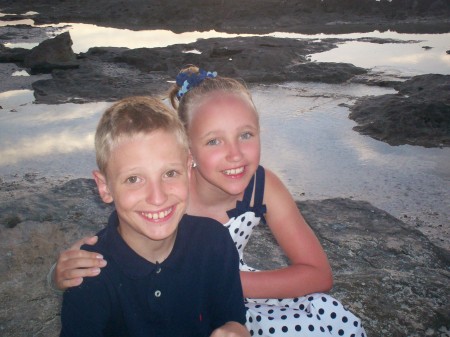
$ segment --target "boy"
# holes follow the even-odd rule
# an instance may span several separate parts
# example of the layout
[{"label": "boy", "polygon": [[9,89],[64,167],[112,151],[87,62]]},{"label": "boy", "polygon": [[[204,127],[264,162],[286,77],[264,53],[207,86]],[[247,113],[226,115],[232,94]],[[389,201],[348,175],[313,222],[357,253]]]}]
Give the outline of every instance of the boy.
[{"label": "boy", "polygon": [[212,219],[186,215],[191,162],[184,128],[175,113],[158,100],[146,97],[131,97],[117,102],[104,113],[98,125],[95,138],[96,157],[99,170],[93,173],[101,199],[107,203],[115,202],[115,210],[110,216],[107,227],[98,233],[98,242],[93,246],[86,246],[82,248],[101,253],[108,262],[98,277],[85,279],[81,286],[67,290],[64,295],[61,317],[62,323],[61,336],[121,336],[184,336],[250,336],[245,327],[245,311],[238,267],[238,254],[227,229]]}]

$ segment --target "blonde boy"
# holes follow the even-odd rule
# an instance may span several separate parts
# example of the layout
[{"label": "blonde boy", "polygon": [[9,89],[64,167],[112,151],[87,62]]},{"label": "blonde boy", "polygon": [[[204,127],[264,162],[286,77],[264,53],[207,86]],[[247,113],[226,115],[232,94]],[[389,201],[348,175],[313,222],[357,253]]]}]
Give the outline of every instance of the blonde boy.
[{"label": "blonde boy", "polygon": [[188,190],[191,164],[186,136],[182,125],[175,113],[157,99],[146,97],[131,97],[117,102],[104,113],[97,127],[95,142],[98,170],[93,173],[102,200],[107,203],[114,202],[115,210],[109,218],[107,227],[98,233],[98,242],[93,246],[86,246],[82,248],[102,254],[108,263],[99,276],[94,278],[86,278],[82,284],[65,292],[61,315],[62,325],[61,336],[147,336],[249,336],[245,326],[245,311],[238,267],[238,255],[227,229],[219,223],[208,218],[190,216],[185,214],[188,198]]}]

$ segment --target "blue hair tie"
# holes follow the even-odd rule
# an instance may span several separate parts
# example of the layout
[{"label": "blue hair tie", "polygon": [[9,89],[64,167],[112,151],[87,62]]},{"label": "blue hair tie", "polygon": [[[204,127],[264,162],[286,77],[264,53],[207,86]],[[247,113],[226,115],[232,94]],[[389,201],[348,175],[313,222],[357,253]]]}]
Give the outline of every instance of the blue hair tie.
[{"label": "blue hair tie", "polygon": [[206,78],[214,78],[217,76],[217,72],[208,72],[204,70],[200,69],[198,73],[181,73],[177,75],[176,79],[176,83],[180,88],[176,96],[179,100],[191,89],[197,86]]}]

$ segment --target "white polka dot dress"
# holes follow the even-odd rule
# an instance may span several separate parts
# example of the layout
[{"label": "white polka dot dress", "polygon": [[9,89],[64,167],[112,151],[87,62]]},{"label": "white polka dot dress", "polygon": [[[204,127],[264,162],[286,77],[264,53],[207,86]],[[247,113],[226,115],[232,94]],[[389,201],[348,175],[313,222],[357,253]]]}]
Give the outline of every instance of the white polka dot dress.
[{"label": "white polka dot dress", "polygon": [[[298,298],[286,299],[246,299],[247,315],[246,325],[252,336],[332,336],[363,337],[367,336],[359,318],[343,307],[341,303],[329,295],[321,293],[316,293]],[[240,259],[240,271],[258,271],[248,266],[244,261],[243,251],[255,226],[259,224],[266,210],[262,203],[264,190],[264,169],[260,166],[256,173],[256,185],[254,189],[255,176],[250,182],[244,194],[243,200],[238,202],[236,208],[228,212],[230,219],[225,225],[228,229],[238,250]],[[254,200],[254,206],[250,207],[253,190],[255,191]]]}]

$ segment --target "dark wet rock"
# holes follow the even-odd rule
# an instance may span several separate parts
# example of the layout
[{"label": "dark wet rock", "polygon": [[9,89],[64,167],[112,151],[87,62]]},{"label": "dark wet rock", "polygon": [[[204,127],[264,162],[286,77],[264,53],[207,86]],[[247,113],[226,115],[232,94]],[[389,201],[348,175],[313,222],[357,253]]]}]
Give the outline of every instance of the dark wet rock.
[{"label": "dark wet rock", "polygon": [[267,37],[248,37],[244,38],[218,39],[207,39],[188,44],[170,46],[163,48],[139,48],[135,49],[98,47],[93,48],[79,56],[77,69],[65,70],[53,70],[52,79],[33,83],[37,103],[57,103],[73,101],[76,96],[77,103],[99,100],[113,100],[135,94],[164,94],[170,86],[169,81],[174,79],[180,68],[188,64],[197,64],[203,68],[217,71],[220,75],[240,78],[247,82],[268,83],[291,81],[316,81],[330,83],[343,83],[358,75],[367,73],[365,69],[342,63],[314,63],[309,61],[307,56],[312,53],[328,50],[337,46],[334,42],[329,41],[315,42],[308,39],[302,40]]},{"label": "dark wet rock", "polygon": [[33,17],[37,23],[80,22],[120,28],[143,29],[169,29],[176,32],[195,30],[207,31],[212,29],[230,32],[252,32],[267,33],[275,31],[303,32],[307,33],[358,32],[389,29],[404,32],[449,32],[450,9],[446,0],[405,0],[401,1],[349,0],[307,0],[301,1],[255,0],[240,1],[236,0],[194,0],[189,2],[177,0],[159,1],[133,0],[128,1],[90,0],[69,1],[51,0],[16,1],[12,0],[2,0],[0,4],[3,11],[21,13],[32,10],[39,13]]},{"label": "dark wet rock", "polygon": [[367,70],[347,63],[319,62],[306,62],[306,63],[295,65],[290,70],[296,74],[287,80],[293,81],[314,82],[329,83],[334,84],[343,83],[353,78],[357,75],[367,74]]},{"label": "dark wet rock", "polygon": [[40,73],[49,73],[54,69],[69,69],[78,67],[78,64],[76,60],[76,56],[71,47],[73,43],[69,32],[65,32],[53,38],[44,41],[29,51],[25,56],[23,62],[24,66],[31,69],[31,72],[35,74]]},{"label": "dark wet rock", "polygon": [[[401,221],[365,202],[348,199],[329,199],[320,201],[305,201],[298,204],[308,222],[317,234],[327,253],[334,272],[335,284],[331,294],[340,300],[362,318],[369,336],[445,336],[445,326],[449,329],[450,319],[448,304],[450,291],[449,252],[435,246],[421,233],[408,227]],[[58,335],[60,296],[46,288],[45,278],[51,264],[59,252],[83,236],[97,232],[104,224],[112,208],[101,202],[92,179],[77,179],[64,182],[53,182],[42,178],[25,176],[23,180],[12,182],[0,182],[0,193],[0,299],[2,306],[0,313],[0,328],[4,336],[23,336],[50,337]],[[249,264],[262,269],[269,269],[284,265],[288,262],[265,225],[260,225],[256,229],[246,250],[246,259]],[[13,216],[21,219],[13,227],[5,225]]]},{"label": "dark wet rock", "polygon": [[5,63],[22,63],[24,60],[26,56],[30,51],[28,49],[22,48],[8,48],[6,47],[2,44],[0,44],[0,62]]},{"label": "dark wet rock", "polygon": [[393,94],[360,98],[354,105],[350,107],[351,111],[349,117],[358,123],[354,130],[393,145],[409,144],[430,147],[450,147],[450,75],[428,74],[414,77],[402,83],[396,84],[397,94]]},{"label": "dark wet rock", "polygon": [[387,38],[367,37],[363,37],[355,39],[355,41],[372,43],[381,44],[392,43],[394,43],[399,44],[397,43],[404,44],[417,43],[421,41],[415,40],[402,40]]},{"label": "dark wet rock", "polygon": [[[327,199],[329,200],[299,202],[298,205],[307,220],[318,236],[326,251],[333,269],[335,282],[331,294],[339,299],[361,318],[369,336],[425,336],[427,332],[431,336],[445,336],[450,323],[450,314],[446,308],[450,290],[449,279],[450,252],[437,247],[418,231],[412,230],[401,221],[365,202],[348,199]],[[247,263],[261,269],[273,268],[286,264],[286,260],[267,227],[259,226],[255,231],[247,248]]]}]

